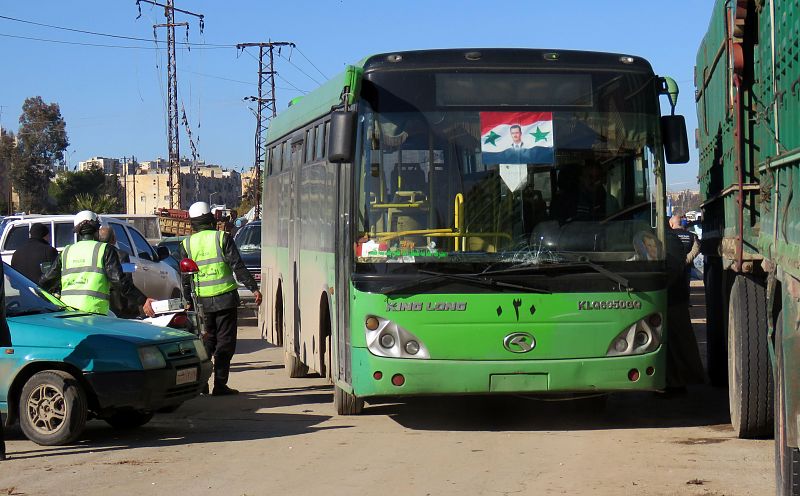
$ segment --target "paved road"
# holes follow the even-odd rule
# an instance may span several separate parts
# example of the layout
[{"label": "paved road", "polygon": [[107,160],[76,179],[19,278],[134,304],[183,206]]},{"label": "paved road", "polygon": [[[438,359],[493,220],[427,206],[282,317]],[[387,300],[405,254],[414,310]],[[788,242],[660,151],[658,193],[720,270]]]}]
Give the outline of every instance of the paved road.
[{"label": "paved road", "polygon": [[[144,428],[127,432],[116,431],[99,421],[91,421],[83,439],[74,446],[45,448],[22,439],[18,432],[9,444],[12,460],[0,464],[0,495],[92,494],[349,495],[597,494],[602,495],[765,495],[774,494],[772,441],[743,441],[734,438],[728,424],[726,392],[705,386],[691,389],[686,397],[667,400],[644,394],[611,396],[604,412],[585,404],[547,402],[525,397],[421,399],[370,405],[360,417],[336,417],[333,412],[331,387],[319,378],[287,379],[283,370],[281,351],[267,346],[258,338],[253,319],[244,320],[231,383],[244,392],[237,397],[202,397],[189,402],[173,414],[160,415]],[[702,307],[693,307],[699,340],[703,340]]]}]

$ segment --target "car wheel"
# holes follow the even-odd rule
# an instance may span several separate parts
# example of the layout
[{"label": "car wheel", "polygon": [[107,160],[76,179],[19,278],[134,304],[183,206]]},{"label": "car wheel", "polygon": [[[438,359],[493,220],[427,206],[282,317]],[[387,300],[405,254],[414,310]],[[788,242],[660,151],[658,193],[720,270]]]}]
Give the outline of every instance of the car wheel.
[{"label": "car wheel", "polygon": [[23,386],[20,400],[19,415],[21,428],[26,437],[38,444],[49,446],[68,444],[78,438],[84,430],[87,419],[88,411],[86,395],[80,383],[71,374],[61,371],[49,370],[36,373]]},{"label": "car wheel", "polygon": [[104,419],[108,424],[117,429],[130,429],[139,427],[149,422],[153,417],[153,412],[134,410],[119,410],[111,415],[111,416]]}]

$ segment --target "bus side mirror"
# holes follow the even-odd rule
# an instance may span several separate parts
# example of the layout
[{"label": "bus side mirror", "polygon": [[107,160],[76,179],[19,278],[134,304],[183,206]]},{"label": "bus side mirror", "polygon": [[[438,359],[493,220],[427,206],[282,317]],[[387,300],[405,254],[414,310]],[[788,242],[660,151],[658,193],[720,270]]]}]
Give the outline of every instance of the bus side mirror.
[{"label": "bus side mirror", "polygon": [[689,154],[688,141],[685,120],[683,116],[679,115],[670,115],[668,116],[661,116],[660,120],[661,124],[662,140],[664,145],[666,160],[669,164],[687,163],[689,160]]},{"label": "bus side mirror", "polygon": [[328,161],[335,163],[345,163],[352,162],[354,157],[355,137],[356,112],[352,111],[334,111],[331,115],[330,131],[328,145]]}]

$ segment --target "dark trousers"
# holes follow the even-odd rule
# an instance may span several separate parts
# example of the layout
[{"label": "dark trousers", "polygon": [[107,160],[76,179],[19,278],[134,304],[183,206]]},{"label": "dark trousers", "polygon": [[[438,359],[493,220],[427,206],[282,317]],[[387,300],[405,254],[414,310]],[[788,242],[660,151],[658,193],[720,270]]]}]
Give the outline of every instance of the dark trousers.
[{"label": "dark trousers", "polygon": [[688,309],[689,301],[681,301],[669,305],[667,311],[667,359],[666,382],[667,387],[684,387],[688,385],[704,383],[705,376],[696,338],[692,327],[690,315]]},{"label": "dark trousers", "polygon": [[204,320],[206,333],[203,339],[206,351],[214,360],[214,385],[226,385],[228,381],[231,361],[235,352],[237,336],[237,307],[213,312],[204,312]]}]

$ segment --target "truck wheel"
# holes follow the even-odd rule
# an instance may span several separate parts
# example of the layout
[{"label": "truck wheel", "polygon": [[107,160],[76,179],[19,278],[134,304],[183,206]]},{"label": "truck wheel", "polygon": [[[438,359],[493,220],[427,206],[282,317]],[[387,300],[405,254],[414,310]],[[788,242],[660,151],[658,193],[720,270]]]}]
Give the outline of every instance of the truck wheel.
[{"label": "truck wheel", "polygon": [[766,289],[751,276],[738,275],[733,285],[729,304],[728,335],[728,369],[729,403],[731,422],[735,432],[739,438],[760,438],[769,437],[773,430],[773,381],[768,348],[767,308]]},{"label": "truck wheel", "polygon": [[704,278],[707,324],[706,323],[707,364],[708,374],[712,385],[716,387],[727,387],[727,350],[726,343],[727,339],[725,301],[723,294],[723,272],[720,257],[708,257],[705,263]]},{"label": "truck wheel", "polygon": [[307,376],[309,367],[301,361],[299,357],[298,357],[288,350],[284,350],[284,362],[285,368],[290,378],[302,378]]},{"label": "truck wheel", "polygon": [[364,405],[364,400],[344,390],[337,385],[334,385],[334,406],[338,415],[361,415]]},{"label": "truck wheel", "polygon": [[120,410],[113,413],[111,416],[104,419],[108,424],[117,429],[131,429],[139,427],[149,422],[153,417],[153,412],[134,410]]},{"label": "truck wheel", "polygon": [[776,358],[775,391],[775,399],[774,410],[777,414],[774,430],[775,444],[775,469],[777,494],[783,496],[800,496],[800,449],[788,446],[786,431],[786,410],[785,399],[784,366],[782,334],[783,311],[777,317],[775,332],[775,354]]},{"label": "truck wheel", "polygon": [[40,445],[50,446],[67,444],[77,439],[84,430],[87,419],[88,409],[86,395],[80,383],[69,373],[56,370],[48,370],[34,374],[23,386],[20,399],[19,415],[21,428],[26,437]]}]

